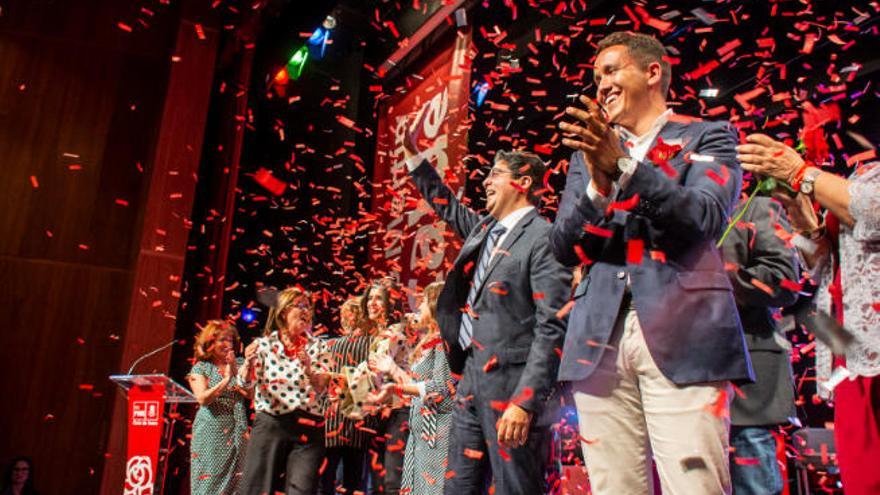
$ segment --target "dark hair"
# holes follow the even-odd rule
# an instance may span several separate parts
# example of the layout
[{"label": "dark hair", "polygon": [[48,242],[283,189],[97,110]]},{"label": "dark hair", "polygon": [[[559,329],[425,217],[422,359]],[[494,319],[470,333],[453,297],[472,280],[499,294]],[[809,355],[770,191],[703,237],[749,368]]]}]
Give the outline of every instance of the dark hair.
[{"label": "dark hair", "polygon": [[13,470],[16,464],[23,461],[28,464],[29,471],[27,480],[24,485],[22,493],[25,495],[38,493],[34,487],[34,467],[33,462],[29,457],[23,456],[17,456],[9,463],[5,472],[2,485],[0,485],[0,489],[7,489],[11,487]]},{"label": "dark hair", "polygon": [[399,285],[395,280],[386,277],[381,279],[373,280],[368,286],[360,302],[363,315],[369,333],[373,333],[375,329],[375,324],[369,320],[369,313],[367,307],[370,296],[373,291],[380,291],[383,302],[386,310],[385,315],[386,324],[389,326],[400,321],[403,315],[403,294]]},{"label": "dark hair", "polygon": [[671,65],[667,59],[667,52],[663,45],[654,37],[644,34],[625,31],[619,31],[610,34],[602,39],[597,46],[597,54],[606,49],[615,46],[623,46],[627,48],[627,52],[639,65],[641,69],[646,69],[652,63],[659,63],[661,68],[661,89],[663,96],[667,94],[671,80]]},{"label": "dark hair", "polygon": [[537,204],[540,199],[543,192],[543,179],[547,169],[547,165],[535,154],[521,151],[510,151],[498,150],[494,157],[494,164],[504,160],[514,175],[520,177],[527,176],[532,178],[532,185],[528,192],[528,198],[531,203]]}]

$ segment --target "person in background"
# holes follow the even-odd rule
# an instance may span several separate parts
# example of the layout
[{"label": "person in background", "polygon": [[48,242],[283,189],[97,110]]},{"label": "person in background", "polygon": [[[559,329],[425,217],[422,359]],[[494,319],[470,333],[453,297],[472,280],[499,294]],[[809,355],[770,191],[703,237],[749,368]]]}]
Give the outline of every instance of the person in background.
[{"label": "person in background", "polygon": [[782,493],[786,480],[782,479],[776,456],[776,442],[773,432],[796,416],[794,400],[794,386],[790,360],[791,345],[778,328],[776,317],[779,309],[796,302],[799,273],[796,251],[788,245],[790,227],[784,211],[779,203],[766,196],[755,196],[751,202],[742,202],[732,216],[740,219],[721,244],[725,268],[732,285],[755,375],[755,383],[742,383],[731,404],[730,467],[733,492],[737,495],[776,495]]},{"label": "person in background", "polygon": [[212,320],[203,327],[196,338],[194,349],[194,364],[187,378],[199,405],[193,424],[191,446],[191,494],[196,495],[237,494],[242,470],[246,445],[248,393],[238,386],[237,372],[242,360],[236,358],[235,351],[240,345],[238,333],[235,327],[226,321]]},{"label": "person in background", "polygon": [[412,396],[409,421],[410,433],[406,445],[401,487],[401,493],[425,495],[441,495],[443,491],[452,415],[455,405],[453,398],[453,382],[436,319],[437,301],[444,284],[439,281],[426,286],[417,315],[413,316],[410,325],[418,341],[409,358],[412,370],[408,373],[387,356],[377,360],[374,366],[392,377],[394,382],[385,384],[374,399],[378,402],[389,400],[395,396]]},{"label": "person in background", "polygon": [[[353,373],[354,385],[352,392],[357,405],[375,417],[377,433],[369,453],[373,490],[376,494],[381,486],[385,495],[397,495],[400,491],[405,445],[409,432],[407,422],[409,415],[408,401],[397,400],[388,405],[378,407],[369,403],[370,393],[378,389],[388,379],[387,375],[364,363]],[[403,315],[403,294],[399,285],[391,279],[385,278],[372,282],[362,298],[362,308],[372,331],[373,337],[368,356],[371,361],[385,355],[407,369],[406,357],[410,354],[404,326],[400,322]]]},{"label": "person in background", "polygon": [[[763,134],[752,134],[737,149],[743,168],[753,173],[786,182],[797,193],[793,198],[783,192],[775,196],[785,204],[793,228],[797,234],[792,240],[813,280],[819,283],[815,299],[818,309],[835,316],[854,337],[843,355],[833,361],[830,349],[820,342],[816,345],[817,373],[820,395],[828,399],[833,388],[835,416],[835,446],[844,489],[847,495],[880,494],[880,470],[876,467],[880,454],[880,317],[880,175],[880,163],[857,163],[849,179],[842,178],[801,157],[794,149]],[[825,222],[821,221],[813,206],[813,201],[826,210]],[[835,386],[831,379],[834,365],[837,376],[848,377]]]},{"label": "person in background", "polygon": [[313,336],[311,332],[314,310],[311,294],[297,287],[290,287],[278,293],[276,304],[269,312],[263,336],[254,340],[245,350],[245,360],[238,374],[243,387],[250,389],[256,387],[254,406],[256,414],[245,461],[241,492],[247,495],[274,494],[279,491],[288,495],[313,495],[317,488],[319,469],[324,457],[324,394],[330,379],[329,371],[331,359],[326,342]]},{"label": "person in background", "polygon": [[4,474],[2,488],[0,488],[0,495],[40,495],[34,486],[34,470],[33,463],[29,457],[20,456],[13,459],[8,466]]},{"label": "person in background", "polygon": [[[351,495],[366,488],[363,482],[367,448],[372,438],[370,417],[363,419],[352,419],[343,414],[343,408],[352,402],[351,395],[344,383],[340,383],[336,395],[329,400],[325,424],[325,442],[327,463],[322,474],[320,491],[322,495],[346,494]],[[328,341],[332,362],[331,372],[335,375],[341,375],[346,368],[352,368],[367,362],[369,348],[372,339],[367,331],[360,305],[361,297],[354,297],[345,301],[340,308],[340,337]],[[341,463],[343,473],[341,486],[337,488],[337,468]]]}]

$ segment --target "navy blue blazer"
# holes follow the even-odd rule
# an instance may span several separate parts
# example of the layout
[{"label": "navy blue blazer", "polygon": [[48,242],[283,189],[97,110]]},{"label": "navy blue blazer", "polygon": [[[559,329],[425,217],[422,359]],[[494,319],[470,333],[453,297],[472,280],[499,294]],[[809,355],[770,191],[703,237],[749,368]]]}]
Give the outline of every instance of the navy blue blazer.
[{"label": "navy blue blazer", "polygon": [[[728,122],[668,122],[658,135],[666,143],[683,147],[667,161],[674,176],[645,157],[616,200],[627,205],[609,212],[598,210],[586,193],[589,176],[582,152],[573,154],[561,203],[551,233],[551,247],[558,260],[568,266],[578,265],[584,256],[593,262],[574,293],[574,307],[570,314],[559,375],[561,381],[583,380],[591,374],[602,357],[617,318],[628,279],[633,300],[650,354],[663,374],[677,385],[722,380],[750,380],[754,378],[731,286],[715,243],[727,225],[729,214],[740,192],[742,172],[735,157],[736,133]],[[645,244],[639,257],[638,239]],[[630,255],[638,258],[628,261],[628,247]]]}]

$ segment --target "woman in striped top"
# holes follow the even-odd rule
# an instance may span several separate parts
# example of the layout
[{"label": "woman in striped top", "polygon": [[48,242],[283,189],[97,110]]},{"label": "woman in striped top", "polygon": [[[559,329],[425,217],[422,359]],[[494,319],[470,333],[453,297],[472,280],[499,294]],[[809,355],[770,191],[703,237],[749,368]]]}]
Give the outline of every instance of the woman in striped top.
[{"label": "woman in striped top", "polygon": [[[322,475],[320,493],[324,495],[345,494],[350,495],[358,491],[366,491],[363,481],[367,449],[375,431],[373,416],[368,416],[364,419],[353,419],[345,416],[343,409],[350,406],[353,400],[346,384],[342,382],[331,388],[331,398],[328,403],[325,425],[326,464]],[[346,300],[340,308],[340,337],[328,341],[330,353],[333,359],[331,371],[334,375],[341,375],[345,369],[354,368],[367,361],[371,338],[367,331],[360,305],[360,296]],[[337,468],[341,462],[343,470],[343,479],[339,491],[336,486]]]}]

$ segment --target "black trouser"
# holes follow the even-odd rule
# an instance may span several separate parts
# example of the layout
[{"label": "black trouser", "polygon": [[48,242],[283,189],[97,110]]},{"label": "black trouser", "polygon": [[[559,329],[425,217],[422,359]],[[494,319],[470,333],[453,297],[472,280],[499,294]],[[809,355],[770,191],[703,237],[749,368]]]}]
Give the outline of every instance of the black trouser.
[{"label": "black trouser", "polygon": [[314,495],[318,482],[318,471],[325,455],[323,418],[303,412],[297,411],[292,413],[276,416],[261,412],[257,413],[247,449],[243,478],[240,491],[245,495],[256,495],[273,494],[277,491],[290,495]]},{"label": "black trouser", "polygon": [[[392,410],[388,419],[384,421],[378,430],[377,435],[370,450],[371,479],[372,493],[387,495],[398,495],[400,491],[402,476],[404,453],[409,434],[408,422],[410,411],[409,406]],[[380,485],[384,488],[380,493],[379,489]]]},{"label": "black trouser", "polygon": [[[327,463],[321,476],[319,493],[326,495],[344,494],[351,495],[358,491],[364,492],[366,484],[364,482],[365,474],[364,469],[366,457],[366,449],[347,446],[326,448],[325,456]],[[337,468],[342,462],[343,476],[341,487],[345,490],[341,492],[336,491]]]}]

